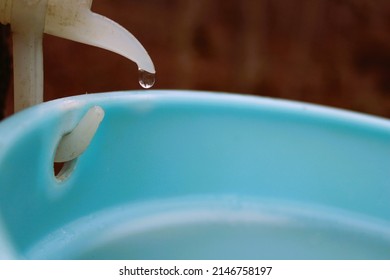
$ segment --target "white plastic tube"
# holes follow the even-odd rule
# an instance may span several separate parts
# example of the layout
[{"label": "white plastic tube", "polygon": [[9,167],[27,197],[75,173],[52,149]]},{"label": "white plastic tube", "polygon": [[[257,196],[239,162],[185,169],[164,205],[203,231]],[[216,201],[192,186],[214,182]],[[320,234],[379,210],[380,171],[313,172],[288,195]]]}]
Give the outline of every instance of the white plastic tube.
[{"label": "white plastic tube", "polygon": [[13,35],[14,83],[14,107],[16,112],[36,104],[43,102],[43,63],[42,40],[45,23],[47,0],[29,1],[23,0],[12,2],[12,9],[11,14],[12,22],[11,27]]}]

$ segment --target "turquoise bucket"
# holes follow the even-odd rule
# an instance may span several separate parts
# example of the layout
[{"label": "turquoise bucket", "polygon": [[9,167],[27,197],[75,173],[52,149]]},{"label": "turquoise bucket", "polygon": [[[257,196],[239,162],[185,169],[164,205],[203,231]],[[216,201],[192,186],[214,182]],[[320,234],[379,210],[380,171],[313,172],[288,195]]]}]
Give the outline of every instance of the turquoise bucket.
[{"label": "turquoise bucket", "polygon": [[[303,103],[231,94],[184,91],[133,91],[78,96],[48,102],[21,112],[0,123],[0,258],[9,259],[390,259],[390,120]],[[105,110],[105,116],[90,145],[80,157],[64,166],[65,176],[60,178],[53,172],[53,160],[56,147],[62,136],[72,130],[88,109],[97,104]]]}]

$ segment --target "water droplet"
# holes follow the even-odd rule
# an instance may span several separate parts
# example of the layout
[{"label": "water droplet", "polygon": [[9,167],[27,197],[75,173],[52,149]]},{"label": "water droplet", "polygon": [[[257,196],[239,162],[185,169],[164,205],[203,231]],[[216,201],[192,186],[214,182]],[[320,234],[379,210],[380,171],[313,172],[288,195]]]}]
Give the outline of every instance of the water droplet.
[{"label": "water droplet", "polygon": [[139,68],[139,83],[142,87],[146,89],[150,88],[154,85],[155,81],[155,74],[153,73],[151,73]]}]

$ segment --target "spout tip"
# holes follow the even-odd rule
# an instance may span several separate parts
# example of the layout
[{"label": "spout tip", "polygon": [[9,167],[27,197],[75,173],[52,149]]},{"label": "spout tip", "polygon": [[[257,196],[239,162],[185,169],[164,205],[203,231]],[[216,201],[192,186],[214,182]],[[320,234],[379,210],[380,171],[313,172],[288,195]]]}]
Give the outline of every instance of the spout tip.
[{"label": "spout tip", "polygon": [[145,71],[151,74],[155,74],[156,73],[154,65],[148,53],[145,53],[147,54],[141,57],[143,58],[136,62],[136,63],[138,67],[139,71]]}]

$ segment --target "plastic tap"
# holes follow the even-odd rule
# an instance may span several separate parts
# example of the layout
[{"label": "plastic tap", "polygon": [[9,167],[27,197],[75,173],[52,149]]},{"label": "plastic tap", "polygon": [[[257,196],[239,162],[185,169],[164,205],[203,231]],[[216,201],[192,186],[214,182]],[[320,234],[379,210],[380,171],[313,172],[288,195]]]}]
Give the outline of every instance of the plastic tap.
[{"label": "plastic tap", "polygon": [[118,24],[107,18],[91,11],[92,0],[0,0],[0,22],[4,24],[10,23],[13,36],[14,60],[15,112],[43,101],[43,73],[42,38],[44,33],[95,46],[117,53],[135,62],[139,69],[154,74],[155,70],[153,63],[145,49],[134,36]]}]

